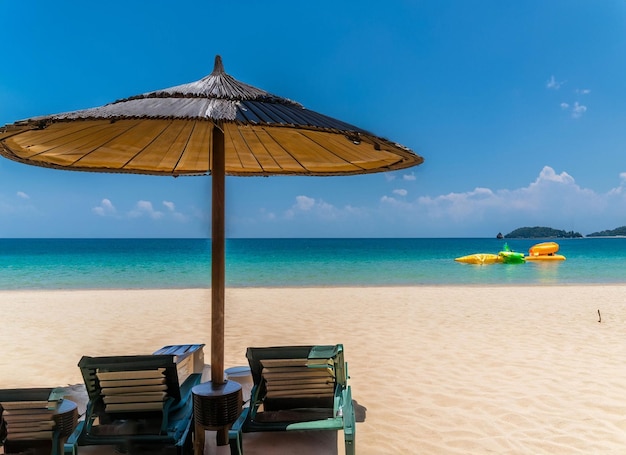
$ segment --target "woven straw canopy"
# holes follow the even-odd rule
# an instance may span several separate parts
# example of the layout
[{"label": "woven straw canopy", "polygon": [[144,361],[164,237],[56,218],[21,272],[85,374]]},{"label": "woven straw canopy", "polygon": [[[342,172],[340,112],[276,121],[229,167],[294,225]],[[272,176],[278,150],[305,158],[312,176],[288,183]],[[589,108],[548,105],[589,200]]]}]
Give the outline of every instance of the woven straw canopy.
[{"label": "woven straw canopy", "polygon": [[421,164],[423,159],[405,147],[374,135],[344,122],[304,108],[299,104],[238,81],[224,72],[221,58],[217,55],[213,72],[199,81],[124,99],[99,107],[23,120],[0,128],[0,153],[9,159],[34,165],[63,169],[103,172],[113,172],[179,176],[211,173],[211,149],[213,125],[217,122],[224,133],[225,174],[244,176],[281,174],[302,175],[346,175],[390,171]]}]

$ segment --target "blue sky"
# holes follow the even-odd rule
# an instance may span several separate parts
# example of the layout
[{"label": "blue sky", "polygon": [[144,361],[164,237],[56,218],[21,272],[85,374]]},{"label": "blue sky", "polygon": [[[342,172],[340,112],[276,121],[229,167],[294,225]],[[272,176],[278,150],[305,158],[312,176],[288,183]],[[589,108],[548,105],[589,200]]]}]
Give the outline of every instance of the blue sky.
[{"label": "blue sky", "polygon": [[[587,233],[626,225],[626,2],[619,0],[526,0],[522,2],[487,0],[259,2],[255,1],[217,2],[202,0],[155,1],[0,1],[2,57],[0,73],[0,126],[29,117],[97,106],[129,96],[198,80],[212,71],[214,55],[222,55],[226,72],[238,79],[406,145],[425,158],[424,165],[399,172],[349,177],[233,177],[227,179],[227,237],[491,237],[524,226],[544,226]],[[210,233],[210,177],[174,178],[56,171],[27,166],[0,158],[0,237],[208,237]]]}]

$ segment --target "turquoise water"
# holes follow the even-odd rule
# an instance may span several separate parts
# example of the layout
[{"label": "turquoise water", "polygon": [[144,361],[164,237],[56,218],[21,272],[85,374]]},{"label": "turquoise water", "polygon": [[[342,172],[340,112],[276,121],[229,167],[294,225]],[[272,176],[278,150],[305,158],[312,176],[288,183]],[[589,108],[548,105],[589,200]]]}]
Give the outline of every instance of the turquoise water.
[{"label": "turquoise water", "polygon": [[[527,284],[626,283],[626,238],[563,239],[558,241],[567,260],[562,262],[513,264],[498,264],[479,266],[457,263],[453,258],[474,253],[498,253],[505,243],[496,239],[464,239],[228,239],[226,246],[226,283],[228,287],[353,286]],[[200,239],[0,239],[0,290],[31,289],[156,288],[210,288],[210,240]],[[509,240],[508,244],[514,251],[527,252],[529,247],[542,240]]]}]

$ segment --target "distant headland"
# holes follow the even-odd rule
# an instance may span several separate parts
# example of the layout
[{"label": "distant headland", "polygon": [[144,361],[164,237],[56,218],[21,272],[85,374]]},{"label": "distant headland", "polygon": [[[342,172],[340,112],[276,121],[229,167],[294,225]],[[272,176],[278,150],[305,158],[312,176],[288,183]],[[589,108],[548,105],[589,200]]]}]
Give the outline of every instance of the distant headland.
[{"label": "distant headland", "polygon": [[516,229],[502,237],[507,239],[514,238],[580,238],[585,237],[581,234],[573,231],[567,231],[555,229],[547,227],[534,226],[536,227],[523,227]]},{"label": "distant headland", "polygon": [[609,236],[618,237],[622,237],[626,236],[626,226],[622,226],[612,230],[608,230],[597,232],[592,233],[587,235],[587,237],[605,237]]},{"label": "distant headland", "polygon": [[626,226],[619,227],[614,229],[591,233],[585,236],[578,232],[561,230],[545,227],[536,226],[534,227],[522,227],[514,230],[507,234],[498,233],[497,238],[501,239],[505,238],[509,239],[514,238],[572,238],[595,237],[626,237]]}]

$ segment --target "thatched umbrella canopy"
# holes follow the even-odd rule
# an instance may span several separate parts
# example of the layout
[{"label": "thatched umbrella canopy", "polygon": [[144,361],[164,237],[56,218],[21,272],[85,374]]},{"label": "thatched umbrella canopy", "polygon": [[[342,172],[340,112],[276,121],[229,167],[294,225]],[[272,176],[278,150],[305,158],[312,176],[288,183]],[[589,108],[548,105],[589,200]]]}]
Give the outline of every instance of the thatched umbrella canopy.
[{"label": "thatched umbrella canopy", "polygon": [[224,72],[221,58],[217,55],[213,72],[201,80],[124,99],[99,107],[23,120],[0,128],[0,154],[17,162],[58,169],[100,172],[131,173],[175,176],[212,174],[212,325],[211,348],[212,381],[218,384],[223,383],[224,349],[224,175],[252,176],[280,174],[322,176],[361,174],[397,170],[421,164],[424,159],[407,148],[341,121],[304,108],[299,104],[238,81]]}]

